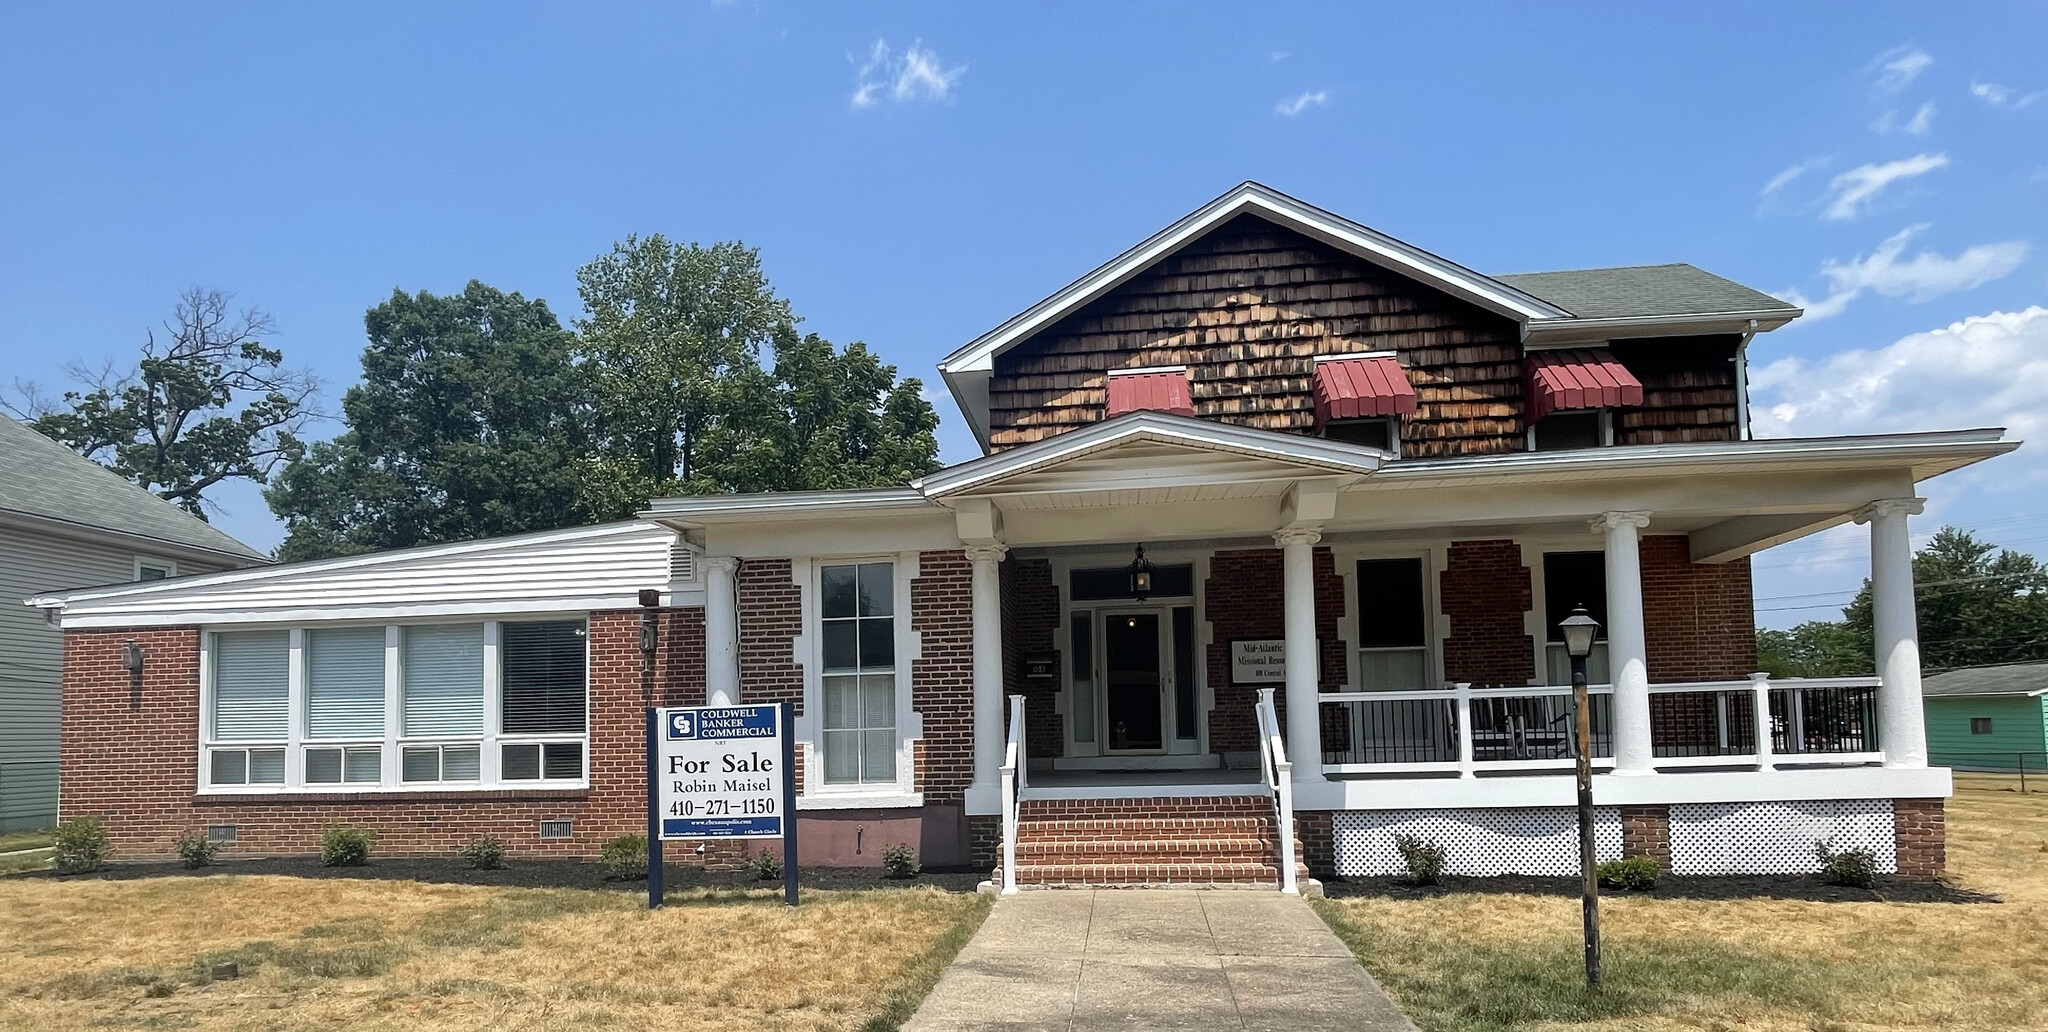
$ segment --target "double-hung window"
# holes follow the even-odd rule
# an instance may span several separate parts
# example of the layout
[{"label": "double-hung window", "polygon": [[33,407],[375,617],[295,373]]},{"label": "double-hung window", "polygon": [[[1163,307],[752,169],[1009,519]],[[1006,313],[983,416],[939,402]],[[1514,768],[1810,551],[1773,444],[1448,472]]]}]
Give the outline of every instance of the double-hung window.
[{"label": "double-hung window", "polygon": [[1543,556],[1547,684],[1571,684],[1570,660],[1559,624],[1582,604],[1590,616],[1601,624],[1587,660],[1588,683],[1603,684],[1611,681],[1606,638],[1607,610],[1604,552],[1551,552]]},{"label": "double-hung window", "polygon": [[203,766],[210,784],[218,786],[284,785],[289,718],[290,631],[221,632],[215,636],[212,651],[213,686]]},{"label": "double-hung window", "polygon": [[897,777],[896,693],[897,689],[894,600],[894,565],[888,561],[820,566],[820,622],[821,626],[824,780],[826,784],[896,783]]},{"label": "double-hung window", "polygon": [[484,726],[484,669],[483,628],[482,624],[445,626],[406,626],[400,632],[400,688],[401,781],[408,783],[443,782],[477,782],[480,778],[480,752]]},{"label": "double-hung window", "polygon": [[305,634],[306,732],[303,777],[307,784],[376,784],[382,781],[382,744],[385,737],[385,675],[386,629],[377,626],[313,629]]},{"label": "double-hung window", "polygon": [[579,620],[502,624],[501,778],[509,782],[578,780],[585,776],[586,705],[585,624]]},{"label": "double-hung window", "polygon": [[1356,588],[1357,601],[1359,688],[1364,691],[1412,690],[1431,687],[1424,563],[1420,558],[1361,559],[1357,565]]}]

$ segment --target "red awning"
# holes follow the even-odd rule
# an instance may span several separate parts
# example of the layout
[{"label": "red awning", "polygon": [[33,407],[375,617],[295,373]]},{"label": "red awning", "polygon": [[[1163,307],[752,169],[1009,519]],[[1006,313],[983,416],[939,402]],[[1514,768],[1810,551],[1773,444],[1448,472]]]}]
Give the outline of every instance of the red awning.
[{"label": "red awning", "polygon": [[1194,413],[1188,375],[1182,370],[1121,374],[1112,373],[1108,377],[1108,395],[1106,419],[1137,411],[1154,411],[1192,417]]},{"label": "red awning", "polygon": [[1417,409],[1417,397],[1402,368],[1394,357],[1379,356],[1328,360],[1316,363],[1314,377],[1314,394],[1318,425],[1326,424],[1331,420],[1412,414]]},{"label": "red awning", "polygon": [[1546,351],[1531,353],[1526,360],[1526,418],[1530,423],[1539,420],[1553,412],[1641,405],[1645,401],[1642,383],[1605,349],[1589,348]]}]

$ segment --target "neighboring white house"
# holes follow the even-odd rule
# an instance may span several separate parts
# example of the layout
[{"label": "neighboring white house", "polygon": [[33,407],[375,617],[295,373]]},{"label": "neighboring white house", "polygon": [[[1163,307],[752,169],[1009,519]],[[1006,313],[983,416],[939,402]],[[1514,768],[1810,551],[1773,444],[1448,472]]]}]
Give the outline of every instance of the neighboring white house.
[{"label": "neighboring white house", "polygon": [[[14,599],[44,591],[159,579],[246,567],[267,562],[259,552],[11,418],[0,418],[0,598]],[[50,826],[56,817],[60,671],[64,634],[44,613],[16,605],[0,606],[0,831]]]}]

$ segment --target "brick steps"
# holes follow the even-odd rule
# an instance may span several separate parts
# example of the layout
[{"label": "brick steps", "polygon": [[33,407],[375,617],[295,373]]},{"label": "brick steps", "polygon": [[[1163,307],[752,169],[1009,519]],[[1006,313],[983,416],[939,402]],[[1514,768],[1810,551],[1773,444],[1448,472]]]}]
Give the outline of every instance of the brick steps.
[{"label": "brick steps", "polygon": [[1019,885],[1089,887],[1223,885],[1277,887],[1279,875],[1278,868],[1273,863],[1250,861],[1190,863],[1165,863],[1096,862],[1065,864],[1026,864],[1020,859],[1018,875]]},{"label": "brick steps", "polygon": [[[1218,796],[1083,800],[1026,800],[1020,806],[1016,876],[1019,885],[1043,887],[1168,886],[1279,887],[1278,835],[1271,800],[1264,797]],[[1297,860],[1297,876],[1306,878],[1306,868]]]}]

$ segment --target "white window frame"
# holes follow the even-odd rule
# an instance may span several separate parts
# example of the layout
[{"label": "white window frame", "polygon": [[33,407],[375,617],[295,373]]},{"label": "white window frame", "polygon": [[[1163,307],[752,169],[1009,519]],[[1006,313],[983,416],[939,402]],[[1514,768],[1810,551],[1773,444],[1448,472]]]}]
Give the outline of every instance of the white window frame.
[{"label": "white window frame", "polygon": [[159,579],[168,579],[178,577],[176,561],[137,555],[133,557],[132,580],[141,583],[144,579],[142,574],[145,568],[164,570],[164,577]]},{"label": "white window frame", "polygon": [[[912,583],[921,576],[919,551],[791,558],[791,576],[801,598],[803,635],[794,643],[794,658],[804,671],[804,713],[796,720],[797,743],[804,753],[804,785],[798,802],[799,810],[910,807],[924,805],[915,767],[915,744],[923,738],[921,715],[915,708],[914,664],[921,659],[921,633],[915,630],[911,598]],[[824,778],[822,567],[877,562],[893,563],[892,592],[895,647],[896,775],[893,782],[827,783]]]},{"label": "white window frame", "polygon": [[1352,691],[1372,691],[1364,684],[1362,655],[1369,652],[1412,651],[1414,647],[1372,648],[1361,646],[1360,614],[1357,603],[1357,563],[1363,560],[1394,559],[1418,559],[1422,565],[1422,602],[1424,609],[1425,658],[1424,689],[1444,686],[1443,643],[1448,634],[1448,617],[1441,612],[1439,578],[1447,563],[1447,545],[1434,543],[1423,545],[1388,543],[1383,545],[1340,545],[1332,548],[1332,559],[1340,579],[1344,605],[1338,626],[1338,638],[1346,643],[1349,655],[1346,683]]},{"label": "white window frame", "polygon": [[[1600,553],[1605,564],[1604,542],[1599,536],[1588,534],[1588,540],[1576,540],[1550,536],[1520,539],[1524,565],[1530,572],[1532,598],[1530,611],[1526,614],[1525,631],[1534,641],[1535,684],[1545,686],[1570,685],[1569,676],[1556,681],[1551,680],[1552,649],[1563,650],[1564,643],[1550,641],[1546,607],[1547,581],[1544,558],[1547,553],[1574,552]],[[1592,651],[1602,657],[1601,664],[1605,666],[1608,644],[1607,629],[1604,624],[1599,630]],[[1591,677],[1593,684],[1605,683],[1605,678]]]},{"label": "white window frame", "polygon": [[[1598,447],[1612,447],[1615,442],[1614,409],[1604,407],[1595,409],[1575,409],[1552,413],[1552,415],[1592,412],[1598,416],[1600,439]],[[1536,444],[1536,427],[1541,420],[1528,423],[1525,429],[1526,450],[1532,453],[1538,451]],[[1568,451],[1577,449],[1553,449],[1553,451]]]},{"label": "white window frame", "polygon": [[[511,618],[455,616],[388,621],[338,621],[288,627],[287,736],[281,741],[222,741],[213,739],[215,634],[267,628],[263,625],[237,624],[203,628],[200,652],[200,695],[196,781],[200,795],[386,794],[537,790],[587,790],[590,784],[591,746],[589,624],[587,612],[520,614]],[[502,691],[500,633],[503,623],[582,621],[585,627],[585,729],[582,733],[506,734],[501,731]],[[483,724],[481,736],[402,736],[402,636],[404,627],[452,625],[483,625]],[[309,739],[305,733],[307,722],[305,631],[313,627],[378,626],[385,628],[385,729],[382,739]],[[574,744],[580,746],[582,766],[577,778],[503,779],[500,749],[506,744]],[[475,781],[404,781],[402,761],[405,746],[477,745],[479,775]],[[376,782],[311,783],[305,780],[305,753],[308,748],[380,746],[380,779]],[[211,755],[216,749],[285,749],[285,773],[283,785],[212,784]]]}]

